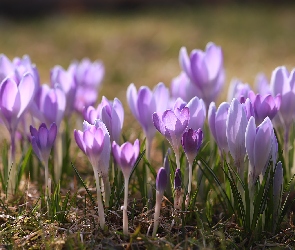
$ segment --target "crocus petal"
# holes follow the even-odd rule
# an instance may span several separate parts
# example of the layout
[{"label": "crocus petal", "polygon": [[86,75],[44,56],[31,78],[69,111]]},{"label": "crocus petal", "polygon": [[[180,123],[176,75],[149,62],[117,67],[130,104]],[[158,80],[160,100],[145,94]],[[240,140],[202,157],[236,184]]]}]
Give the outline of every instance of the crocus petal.
[{"label": "crocus petal", "polygon": [[187,106],[189,109],[190,117],[188,127],[193,129],[196,130],[199,128],[202,128],[205,121],[206,115],[206,108],[204,103],[203,100],[196,97],[195,97],[191,99],[187,105]]},{"label": "crocus petal", "polygon": [[250,163],[252,169],[253,168],[255,163],[255,158],[254,149],[256,133],[255,118],[252,116],[248,122],[245,135],[245,143],[246,149]]},{"label": "crocus petal", "polygon": [[236,99],[234,98],[230,106],[227,119],[226,126],[227,127],[226,132],[228,144],[229,149],[231,154],[235,161],[240,162],[242,162],[246,153],[245,142],[245,134],[248,121],[243,107],[241,103]]},{"label": "crocus petal", "polygon": [[255,167],[255,175],[257,176],[262,173],[262,171],[266,164],[268,163],[271,151],[272,143],[273,131],[273,127],[271,122],[269,118],[267,116],[262,123],[261,123],[257,129],[257,132],[255,140],[254,150],[255,158],[254,157],[255,163],[254,161]]},{"label": "crocus petal", "polygon": [[76,142],[78,146],[83,152],[85,155],[86,153],[86,146],[83,140],[83,132],[75,129],[74,132],[74,137]]},{"label": "crocus petal", "polygon": [[167,171],[166,172],[165,168],[161,167],[158,172],[157,174],[156,181],[156,190],[162,193],[164,193],[165,190],[168,182],[168,178]]},{"label": "crocus petal", "polygon": [[208,120],[209,128],[215,140],[216,142],[217,140],[217,138],[215,126],[216,110],[216,106],[214,102],[211,102],[209,106],[208,113]]},{"label": "crocus petal", "polygon": [[56,138],[57,132],[57,125],[54,123],[52,123],[49,129],[48,134],[48,144],[51,148],[52,147]]},{"label": "crocus petal", "polygon": [[36,139],[33,135],[31,138],[31,142],[33,150],[36,155],[39,159],[41,161],[45,160],[46,159],[42,159],[41,153],[38,145],[37,144],[37,137]]},{"label": "crocus petal", "polygon": [[38,137],[40,145],[40,148],[43,149],[47,148],[48,138],[48,131],[46,127],[40,127],[38,133],[39,133],[39,137]]},{"label": "crocus petal", "polygon": [[127,91],[127,101],[133,115],[134,115],[137,120],[139,120],[138,110],[137,105],[137,91],[135,85],[132,83],[128,86]]},{"label": "crocus petal", "polygon": [[224,102],[222,103],[221,103],[216,112],[215,125],[217,144],[221,151],[223,151],[226,153],[229,151],[228,144],[226,133],[226,129],[227,129],[226,123],[230,106],[228,103]]},{"label": "crocus petal", "polygon": [[184,47],[183,46],[180,50],[179,57],[179,62],[182,69],[188,76],[189,77],[191,78],[191,74],[190,61],[187,51],[188,50]]}]

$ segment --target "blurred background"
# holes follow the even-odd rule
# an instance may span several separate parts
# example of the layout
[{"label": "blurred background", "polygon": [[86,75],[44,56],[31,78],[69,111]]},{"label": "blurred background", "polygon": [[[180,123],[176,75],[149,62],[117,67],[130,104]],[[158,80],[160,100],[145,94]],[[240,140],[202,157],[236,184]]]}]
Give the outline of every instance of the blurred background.
[{"label": "blurred background", "polygon": [[[171,79],[180,73],[180,67],[178,61],[179,50],[183,46],[187,47],[188,51],[197,48],[204,50],[207,43],[211,41],[223,48],[227,85],[234,76],[252,85],[257,74],[263,72],[270,78],[272,70],[281,65],[286,65],[290,71],[295,65],[295,6],[291,1],[278,4],[274,1],[236,1],[224,0],[198,1],[154,0],[150,1],[140,0],[110,0],[106,1],[84,0],[0,0],[0,53],[6,54],[10,59],[28,54],[37,66],[43,83],[48,82],[50,69],[58,64],[65,68],[75,59],[80,60],[85,57],[95,60],[99,59],[103,61],[106,71],[100,95],[104,95],[109,99],[117,97],[126,105],[126,88],[132,81],[138,87],[145,85],[152,87],[161,81],[170,86]],[[226,88],[225,88],[219,101],[226,99]]]}]

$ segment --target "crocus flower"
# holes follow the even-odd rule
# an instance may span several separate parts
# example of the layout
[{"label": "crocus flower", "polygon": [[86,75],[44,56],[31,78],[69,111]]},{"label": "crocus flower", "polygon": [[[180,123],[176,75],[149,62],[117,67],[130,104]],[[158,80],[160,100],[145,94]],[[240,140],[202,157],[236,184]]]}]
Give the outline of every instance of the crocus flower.
[{"label": "crocus flower", "polygon": [[239,174],[240,174],[243,179],[244,173],[244,167],[243,169],[244,162],[244,158],[246,154],[245,141],[245,135],[246,129],[248,122],[245,111],[241,103],[235,98],[234,98],[231,103],[228,114],[226,124],[226,133],[229,150],[233,158]]},{"label": "crocus flower", "polygon": [[248,97],[245,101],[246,102],[241,103],[243,107],[246,114],[247,120],[249,120],[251,116],[254,116],[255,118],[255,114],[253,106],[251,101]]},{"label": "crocus flower", "polygon": [[49,129],[47,127],[45,123],[42,123],[39,128],[38,130],[32,126],[30,126],[31,137],[31,141],[34,152],[42,163],[48,162],[49,157],[51,149],[54,144],[55,138],[56,140],[57,131],[57,127],[55,123],[52,123]]},{"label": "crocus flower", "polygon": [[93,123],[95,119],[101,119],[105,124],[109,132],[111,137],[111,141],[115,141],[119,143],[121,131],[123,126],[124,118],[124,111],[123,106],[121,102],[118,98],[115,98],[114,101],[110,101],[105,97],[103,96],[101,102],[96,109],[92,106],[90,106],[85,110],[84,115],[84,119],[90,123]]},{"label": "crocus flower", "polygon": [[125,191],[124,196],[124,206],[122,207],[123,211],[123,231],[124,235],[128,235],[128,218],[127,214],[128,196],[128,189],[129,179],[133,168],[136,161],[138,157],[140,148],[139,143],[139,139],[135,140],[134,145],[128,142],[125,143],[120,147],[114,140],[112,146],[112,150],[115,160],[121,168],[124,178]]},{"label": "crocus flower", "polygon": [[222,88],[224,84],[225,76],[223,65],[223,54],[221,48],[210,41],[207,45],[205,51],[197,50],[196,49],[191,52],[190,57],[188,56],[186,48],[182,47],[180,51],[179,58],[181,68],[185,72],[192,82],[197,88],[201,98],[203,99],[207,107],[208,107],[211,102],[215,101]]},{"label": "crocus flower", "polygon": [[226,134],[226,122],[230,105],[229,104],[225,102],[221,103],[217,110],[214,102],[212,102],[209,107],[208,114],[208,118],[209,126],[211,133],[213,136],[217,144],[220,151],[220,154],[223,155],[223,153],[227,154],[229,150],[228,145]]},{"label": "crocus flower", "polygon": [[73,73],[74,69],[73,67],[69,67],[68,71],[64,69],[60,66],[55,66],[51,71],[51,85],[54,89],[54,86],[58,84],[62,89],[65,93],[66,105],[64,113],[65,116],[68,117],[70,116],[74,109],[74,105],[76,96],[77,87],[77,83],[75,82]]},{"label": "crocus flower", "polygon": [[171,97],[174,99],[171,101],[175,101],[175,100],[180,97],[182,99],[186,102],[188,102],[195,96],[199,96],[198,90],[196,86],[194,84],[193,85],[185,72],[181,72],[178,76],[172,79],[171,84],[170,91],[171,89]]},{"label": "crocus flower", "polygon": [[50,152],[56,138],[57,132],[57,127],[55,123],[52,123],[49,129],[47,127],[45,123],[42,123],[39,128],[38,130],[32,126],[30,126],[31,138],[32,147],[35,153],[44,166],[45,170],[45,179],[46,195],[47,199],[50,191],[49,182],[48,184],[49,179],[48,162],[50,154]]},{"label": "crocus flower", "polygon": [[260,95],[265,95],[272,94],[272,90],[271,90],[269,81],[265,75],[266,74],[260,73],[256,76],[255,80],[255,84],[256,90]]},{"label": "crocus flower", "polygon": [[188,107],[190,116],[189,121],[188,128],[192,128],[192,129],[196,130],[203,127],[206,117],[206,108],[204,103],[203,100],[195,96],[187,103],[182,99],[181,98],[177,98],[174,104],[173,110],[177,108],[181,110],[182,109],[185,107]]},{"label": "crocus flower", "polygon": [[281,96],[281,104],[279,112],[282,119],[285,125],[286,130],[289,130],[290,126],[294,119],[295,115],[294,108],[295,110],[295,70],[294,68],[290,74],[286,68],[287,67],[278,67],[273,71],[271,79],[271,88],[273,92],[274,96],[280,94]]},{"label": "crocus flower", "polygon": [[19,84],[24,74],[29,73],[32,75],[36,84],[39,85],[40,82],[39,75],[38,71],[36,67],[31,61],[29,56],[24,54],[23,58],[19,58],[17,57],[12,60],[14,61],[10,61],[4,54],[0,54],[0,83],[6,78],[8,77],[12,79],[18,84]]},{"label": "crocus flower", "polygon": [[250,163],[248,170],[248,179],[250,187],[253,187],[259,175],[260,175],[267,164],[271,156],[271,152],[273,143],[273,139],[274,135],[273,126],[269,118],[267,116],[262,123],[256,128],[255,122],[255,118],[251,117],[249,121],[246,129],[245,138],[246,151],[247,151]]},{"label": "crocus flower", "polygon": [[78,112],[82,113],[85,108],[95,103],[97,99],[98,91],[102,83],[105,72],[104,66],[102,62],[98,60],[92,63],[88,58],[84,58],[81,62],[73,62],[70,66],[71,70],[73,73],[74,77],[77,87],[75,101],[75,108]]},{"label": "crocus flower", "polygon": [[94,124],[92,125],[85,121],[84,120],[83,127],[83,131],[75,130],[74,133],[75,140],[80,149],[86,154],[93,168],[96,181],[97,193],[98,204],[98,208],[100,224],[101,228],[104,228],[105,223],[104,210],[102,201],[101,197],[100,178],[102,178],[106,187],[106,203],[108,203],[108,197],[110,193],[107,194],[107,192],[110,192],[109,183],[107,182],[108,178],[108,172],[110,156],[111,149],[110,140],[110,136],[108,131],[104,123],[100,120],[95,120]]},{"label": "crocus flower", "polygon": [[228,91],[227,101],[230,103],[234,97],[235,98],[237,99],[242,103],[244,103],[248,96],[248,94],[251,89],[249,85],[250,84],[244,83],[238,79],[236,79],[236,78],[231,80]]},{"label": "crocus flower", "polygon": [[193,162],[201,146],[201,145],[203,138],[203,133],[201,129],[196,130],[190,129],[184,133],[182,137],[182,145],[185,153],[188,160],[189,166],[189,176],[188,191],[188,195],[189,195],[191,191],[192,179],[192,168]]},{"label": "crocus flower", "polygon": [[65,94],[60,85],[56,85],[52,88],[45,84],[43,84],[38,90],[35,97],[34,102],[31,108],[33,115],[41,121],[45,122],[48,126],[54,122],[59,127],[64,115],[65,107],[66,109],[66,98]]},{"label": "crocus flower", "polygon": [[[275,121],[276,126],[280,125],[284,125],[284,152],[285,160],[288,166],[289,156],[289,133],[291,124],[294,122],[295,114],[294,109],[295,111],[295,69],[292,70],[290,74],[284,65],[283,67],[277,67],[272,73],[271,79],[271,83],[270,83],[273,95],[281,94],[281,103],[279,113],[280,120]],[[285,173],[288,179],[292,177],[290,171],[288,171]]]},{"label": "crocus flower", "polygon": [[136,88],[134,84],[130,84],[127,90],[127,101],[133,115],[137,120],[140,124],[143,129],[145,136],[146,136],[147,150],[146,154],[148,159],[150,158],[150,149],[152,140],[155,134],[156,130],[153,124],[152,116],[154,112],[162,112],[166,110],[169,98],[169,91],[163,83],[159,83],[152,91],[146,86],[141,87],[137,92]]},{"label": "crocus flower", "polygon": [[15,152],[15,135],[18,123],[21,117],[29,106],[30,105],[35,94],[36,84],[33,77],[30,73],[25,73],[18,85],[13,79],[9,78],[5,78],[2,82],[0,86],[0,115],[5,125],[9,131],[11,139],[10,156],[10,161],[9,163],[12,167],[10,172],[10,176],[8,186],[11,192],[14,192],[16,175]]},{"label": "crocus flower", "polygon": [[168,181],[168,177],[166,169],[163,167],[161,167],[158,172],[157,174],[156,183],[156,201],[154,217],[154,223],[153,232],[152,236],[155,237],[158,228],[159,222],[160,211],[162,200]]},{"label": "crocus flower", "polygon": [[263,96],[259,94],[255,95],[254,91],[250,91],[249,94],[249,99],[250,99],[253,106],[255,116],[255,120],[257,124],[259,124],[268,116],[271,120],[275,117],[277,113],[280,108],[281,100],[281,94],[277,94],[275,98],[273,96],[269,94],[267,95],[263,95]]},{"label": "crocus flower", "polygon": [[189,121],[189,107],[185,107],[181,110],[177,108],[173,110],[166,110],[161,116],[160,114],[155,112],[152,117],[154,125],[159,132],[163,135],[164,135],[171,145],[174,151],[176,158],[177,166],[178,170],[180,168],[179,155],[179,148],[181,144],[181,139],[184,132],[187,128]]},{"label": "crocus flower", "polygon": [[196,130],[203,127],[206,117],[206,109],[204,101],[195,96],[190,100],[186,106],[189,108],[190,119],[189,120],[188,128],[192,128],[192,129]]}]

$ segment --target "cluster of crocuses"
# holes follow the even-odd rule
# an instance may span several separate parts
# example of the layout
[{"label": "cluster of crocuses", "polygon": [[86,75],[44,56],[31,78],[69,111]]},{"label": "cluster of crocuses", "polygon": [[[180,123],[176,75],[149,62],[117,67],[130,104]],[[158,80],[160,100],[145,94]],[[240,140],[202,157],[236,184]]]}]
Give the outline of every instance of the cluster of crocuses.
[{"label": "cluster of crocuses", "polygon": [[[263,175],[270,159],[276,168],[276,193],[282,189],[282,164],[277,162],[277,141],[273,128],[272,120],[276,127],[285,127],[285,150],[288,150],[289,131],[295,115],[295,69],[290,74],[284,66],[274,70],[270,85],[262,74],[257,79],[258,95],[251,91],[250,86],[236,79],[231,83],[228,102],[222,102],[217,109],[215,103],[225,82],[225,74],[222,49],[213,43],[208,43],[205,51],[193,50],[189,56],[185,48],[180,49],[179,60],[182,71],[171,83],[171,91],[161,82],[152,90],[144,86],[137,89],[133,83],[127,89],[127,101],[132,113],[142,127],[146,140],[146,157],[150,161],[152,141],[157,130],[168,140],[174,152],[177,167],[175,173],[170,173],[169,162],[166,157],[164,167],[159,170],[156,182],[157,197],[155,211],[154,236],[157,230],[162,197],[172,174],[174,174],[174,209],[182,209],[183,194],[182,187],[186,190],[186,206],[189,202],[192,186],[194,161],[203,141],[203,129],[208,111],[208,123],[211,133],[217,144],[222,159],[230,161],[229,152],[241,178],[247,176],[249,187],[253,189],[259,177]],[[15,133],[20,132],[23,138],[27,138],[29,124],[31,134],[30,139],[34,151],[45,167],[45,184],[46,196],[50,195],[50,180],[48,172],[48,162],[52,145],[56,148],[55,158],[61,158],[60,148],[54,140],[60,136],[58,132],[63,119],[68,120],[74,110],[84,117],[83,130],[74,130],[75,141],[91,163],[96,181],[99,221],[101,228],[105,226],[104,205],[108,208],[111,190],[109,167],[112,153],[115,164],[119,165],[123,173],[125,184],[125,192],[123,209],[123,232],[128,235],[128,219],[127,215],[129,178],[139,154],[139,139],[135,140],[134,144],[126,142],[120,146],[120,140],[124,117],[124,109],[120,100],[116,98],[110,102],[105,96],[95,109],[92,105],[97,104],[98,92],[104,73],[104,67],[100,61],[92,62],[87,59],[72,63],[66,71],[60,66],[55,66],[51,71],[50,77],[51,81],[50,86],[45,84],[41,85],[37,69],[27,56],[10,61],[5,55],[0,55],[0,115],[11,136],[11,152],[10,163],[12,168],[9,187],[14,191],[15,183]],[[184,169],[180,162],[181,147],[186,155],[188,167]],[[55,178],[58,182],[60,175],[60,162],[58,159],[55,163],[56,169]],[[188,183],[183,184],[181,172],[188,176]],[[249,164],[245,163],[245,155],[249,156]],[[37,122],[41,124],[38,130],[34,127]]]},{"label": "cluster of crocuses", "polygon": [[[92,62],[86,58],[80,62],[73,62],[67,71],[58,65],[51,70],[50,81],[50,85],[45,84],[41,85],[39,74],[36,66],[32,64],[30,59],[27,55],[22,58],[14,58],[11,62],[6,56],[2,54],[0,56],[0,114],[2,121],[8,130],[10,134],[11,141],[9,166],[11,166],[8,187],[10,193],[13,193],[15,189],[17,169],[15,156],[16,146],[16,136],[19,136],[24,141],[29,137],[32,143],[33,148],[36,154],[45,166],[45,178],[46,188],[48,191],[48,161],[51,149],[58,134],[59,127],[64,117],[68,118],[74,110],[81,112],[84,106],[88,106],[92,104],[96,101],[98,93],[97,92],[102,80],[104,73],[104,66],[100,61]],[[59,180],[61,166],[57,166],[55,175]],[[41,124],[38,130],[34,128],[38,123]],[[60,156],[59,149],[55,157]],[[56,144],[55,148],[60,148]]]}]

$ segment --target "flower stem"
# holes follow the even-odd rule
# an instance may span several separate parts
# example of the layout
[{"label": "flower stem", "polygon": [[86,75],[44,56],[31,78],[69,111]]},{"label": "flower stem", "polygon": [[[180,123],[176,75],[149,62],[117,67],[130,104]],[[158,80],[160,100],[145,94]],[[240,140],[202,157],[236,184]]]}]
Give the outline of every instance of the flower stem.
[{"label": "flower stem", "polygon": [[290,125],[286,125],[285,129],[284,138],[284,156],[286,167],[286,171],[287,169],[286,174],[287,179],[288,181],[291,177],[290,169],[289,164],[289,135]]},{"label": "flower stem", "polygon": [[8,191],[10,194],[14,194],[16,186],[16,176],[17,178],[15,159],[15,131],[10,131],[11,138],[10,153],[10,157],[8,167]]},{"label": "flower stem", "polygon": [[[145,166],[146,175],[145,173],[144,179],[146,187],[146,193],[148,201],[147,204],[148,208],[151,209],[152,205],[150,201],[151,201],[152,197],[152,189],[151,185],[147,184],[151,182],[150,171],[150,170],[147,164]],[[152,141],[153,138],[151,138],[147,136],[146,139],[146,156],[149,163],[150,161],[150,155],[151,151]]]},{"label": "flower stem", "polygon": [[124,186],[125,184],[124,191],[124,198],[123,215],[123,233],[124,235],[128,235],[128,217],[127,213],[128,199],[128,191],[129,177],[124,177]]},{"label": "flower stem", "polygon": [[99,220],[100,226],[103,230],[104,228],[105,224],[105,220],[104,209],[101,194],[100,182],[99,180],[100,178],[98,174],[97,170],[94,170],[94,173],[96,182],[97,196],[98,208]]},{"label": "flower stem", "polygon": [[156,191],[156,201],[154,217],[154,225],[153,230],[152,237],[155,237],[156,235],[159,224],[159,220],[161,204],[163,196],[163,193],[162,193],[158,191]]},{"label": "flower stem", "polygon": [[49,195],[49,181],[48,183],[49,178],[48,163],[48,161],[44,161],[43,163],[45,170],[45,200],[47,204],[47,210],[49,213],[49,205],[48,203],[50,198]]},{"label": "flower stem", "polygon": [[106,174],[102,176],[102,178],[104,186],[104,196],[105,206],[108,207],[109,207],[109,203],[111,191],[110,183],[109,179],[109,175],[107,174]]}]

